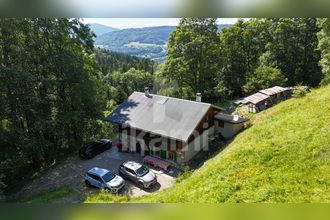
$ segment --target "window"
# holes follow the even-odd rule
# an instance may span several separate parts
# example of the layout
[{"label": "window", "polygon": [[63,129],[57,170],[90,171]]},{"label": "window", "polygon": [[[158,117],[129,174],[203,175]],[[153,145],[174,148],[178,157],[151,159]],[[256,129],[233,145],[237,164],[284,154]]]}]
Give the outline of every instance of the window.
[{"label": "window", "polygon": [[224,122],[223,121],[219,121],[218,125],[220,126],[218,127],[224,127]]},{"label": "window", "polygon": [[208,122],[209,120],[209,115],[206,115],[206,120],[204,121]]},{"label": "window", "polygon": [[128,168],[125,168],[128,173],[135,175],[135,172],[132,170]]},{"label": "window", "polygon": [[167,151],[161,149],[160,152],[160,156],[162,159],[166,159],[167,157],[166,158],[167,152]]},{"label": "window", "polygon": [[160,138],[161,138],[161,136],[156,134],[150,133],[149,132],[149,137],[152,138],[156,139],[157,137],[157,139]]},{"label": "window", "polygon": [[171,142],[173,141],[169,138],[167,138],[167,146],[166,146],[168,150],[171,146]]},{"label": "window", "polygon": [[101,178],[101,177],[91,174],[88,175],[93,178],[95,180],[101,182],[103,182]]},{"label": "window", "polygon": [[168,153],[168,160],[172,160],[172,161],[176,162],[176,152],[170,151]]},{"label": "window", "polygon": [[107,173],[106,174],[102,176],[102,179],[105,181],[103,182],[108,182],[116,177],[115,176],[113,173],[109,172]]},{"label": "window", "polygon": [[136,170],[136,174],[140,177],[141,177],[147,174],[149,171],[145,166],[141,166],[140,168]]}]

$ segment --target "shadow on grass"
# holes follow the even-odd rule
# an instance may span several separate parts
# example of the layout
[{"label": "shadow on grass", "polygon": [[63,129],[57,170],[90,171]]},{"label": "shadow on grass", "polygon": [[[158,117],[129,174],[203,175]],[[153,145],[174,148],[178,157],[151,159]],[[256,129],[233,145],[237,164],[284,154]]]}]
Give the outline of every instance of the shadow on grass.
[{"label": "shadow on grass", "polygon": [[226,140],[223,138],[219,138],[209,143],[209,149],[206,151],[201,151],[190,160],[187,165],[188,165],[190,171],[193,171],[203,166],[205,162],[211,159],[216,156],[221,152],[229,145],[234,141],[237,136],[237,135],[253,126],[253,125],[250,120],[248,123],[245,123],[244,128],[238,132],[230,139]]},{"label": "shadow on grass", "polygon": [[209,144],[209,150],[205,151],[201,151],[194,156],[193,159],[189,161],[188,166],[191,171],[195,170],[203,166],[206,161],[212,158],[222,151],[230,144],[232,140],[226,141],[219,140],[215,140],[215,141]]},{"label": "shadow on grass", "polygon": [[43,192],[37,195],[27,198],[22,201],[24,203],[50,203],[56,200],[61,198],[66,197],[74,193],[74,191],[72,188],[68,187],[62,187],[60,188],[54,189],[50,191],[46,192]]}]

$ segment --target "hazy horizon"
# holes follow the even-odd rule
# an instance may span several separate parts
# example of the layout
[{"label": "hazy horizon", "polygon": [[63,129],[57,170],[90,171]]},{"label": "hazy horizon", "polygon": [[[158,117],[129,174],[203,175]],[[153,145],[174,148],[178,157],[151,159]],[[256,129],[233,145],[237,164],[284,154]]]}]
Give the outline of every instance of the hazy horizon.
[{"label": "hazy horizon", "polygon": [[[128,28],[141,28],[145,27],[162,26],[176,26],[179,22],[181,18],[83,18],[83,22],[89,24],[96,23],[108,26],[115,28],[123,29]],[[218,18],[218,24],[233,24],[240,18]],[[244,20],[248,20],[247,18],[243,18]]]}]

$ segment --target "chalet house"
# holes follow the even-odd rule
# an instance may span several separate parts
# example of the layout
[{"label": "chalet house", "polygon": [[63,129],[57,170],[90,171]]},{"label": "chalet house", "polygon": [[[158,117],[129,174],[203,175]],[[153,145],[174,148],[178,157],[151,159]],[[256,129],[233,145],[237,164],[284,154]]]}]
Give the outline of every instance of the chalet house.
[{"label": "chalet house", "polygon": [[[201,97],[197,94],[196,101],[192,101],[169,97],[151,94],[147,90],[143,93],[139,92],[134,92],[114,111],[107,117],[107,121],[118,125],[119,131],[119,140],[123,147],[127,147],[129,151],[139,153],[141,156],[150,155],[182,165],[189,161],[193,157],[201,150],[207,150],[209,141],[220,131],[222,136],[231,137],[240,128],[236,128],[236,124],[241,124],[245,120],[240,120],[236,121],[228,117],[224,117],[224,114],[218,115],[224,110],[211,104],[201,102]],[[234,124],[234,128],[226,133],[227,123]]]}]

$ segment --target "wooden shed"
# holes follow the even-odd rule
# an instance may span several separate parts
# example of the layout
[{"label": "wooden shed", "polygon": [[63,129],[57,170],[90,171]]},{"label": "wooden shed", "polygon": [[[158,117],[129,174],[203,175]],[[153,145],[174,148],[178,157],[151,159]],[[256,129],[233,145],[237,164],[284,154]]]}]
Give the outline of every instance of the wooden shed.
[{"label": "wooden shed", "polygon": [[249,112],[254,113],[260,112],[261,111],[265,109],[272,104],[272,102],[270,98],[271,97],[262,93],[259,92],[245,98],[246,101],[248,105]]},{"label": "wooden shed", "polygon": [[286,99],[290,97],[291,93],[291,90],[287,88],[285,88],[278,86],[273,86],[275,87],[265,89],[258,92],[269,96],[272,103],[277,103]]},{"label": "wooden shed", "polygon": [[240,131],[244,129],[245,125],[244,125],[249,119],[244,117],[240,117],[237,115],[229,115],[221,113],[217,113],[214,117],[215,125],[215,131],[217,134],[221,134],[222,137],[226,139],[230,139]]}]

